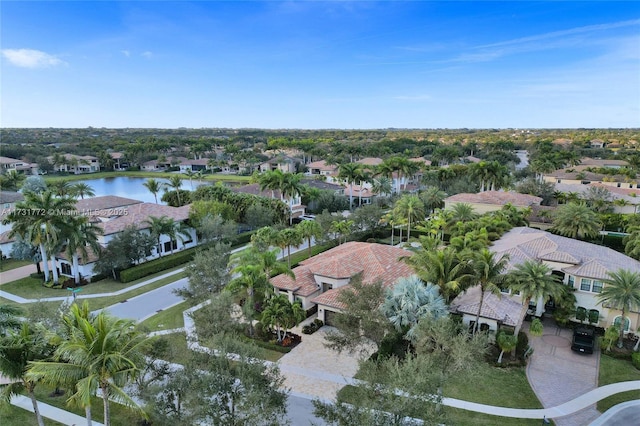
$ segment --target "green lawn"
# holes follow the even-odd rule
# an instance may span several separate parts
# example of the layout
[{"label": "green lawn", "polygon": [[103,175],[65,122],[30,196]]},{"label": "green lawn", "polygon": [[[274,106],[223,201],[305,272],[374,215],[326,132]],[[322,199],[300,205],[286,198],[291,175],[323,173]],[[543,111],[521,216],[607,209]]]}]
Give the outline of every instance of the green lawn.
[{"label": "green lawn", "polygon": [[[64,288],[60,289],[49,288],[42,285],[42,279],[27,277],[2,285],[2,290],[15,295],[29,299],[42,299],[48,297],[65,297],[69,295],[69,290]],[[175,270],[182,266],[164,271],[127,283],[123,283],[110,279],[106,279],[87,284],[78,295],[105,293],[109,293],[125,289]],[[185,277],[184,273],[181,272],[170,277],[164,278],[141,288],[145,292]],[[123,296],[115,296],[120,300]],[[127,292],[127,298],[131,296]]]},{"label": "green lawn", "polygon": [[530,386],[526,377],[525,368],[498,368],[483,363],[476,374],[472,377],[462,376],[451,379],[444,387],[444,395],[450,397],[478,403],[513,408],[543,408]]},{"label": "green lawn", "polygon": [[[451,379],[444,388],[444,396],[483,404],[514,408],[543,408],[529,385],[524,368],[497,368],[483,363],[472,376],[466,375]],[[465,410],[445,407],[448,418],[448,424],[459,426],[486,425],[514,426],[527,425],[540,425],[542,420],[532,420],[502,417],[483,414]],[[339,395],[347,402],[357,404],[349,385],[340,390]]]},{"label": "green lawn", "polygon": [[184,321],[183,312],[190,307],[186,301],[163,311],[147,319],[140,323],[140,326],[150,331],[169,330],[184,327]]},{"label": "green lawn", "polygon": [[[39,402],[43,402],[49,404],[84,417],[85,413],[84,409],[72,406],[66,404],[67,395],[55,397],[51,397],[52,387],[44,385],[38,385],[36,388],[36,395]],[[111,426],[128,426],[135,425],[142,418],[137,413],[119,404],[112,401],[110,405],[111,415]],[[102,423],[104,418],[103,413],[103,402],[101,398],[94,397],[92,400],[92,420]]]},{"label": "green lawn", "polygon": [[[5,426],[37,426],[36,418],[34,413],[9,404],[4,402],[0,402],[0,425]],[[64,426],[64,425],[55,421],[44,418],[44,422],[45,426]]]},{"label": "green lawn", "polygon": [[[617,359],[602,354],[600,361],[598,386],[603,386],[609,384],[625,381],[640,380],[640,370],[636,369],[630,361]],[[631,391],[613,395],[598,402],[597,409],[602,413],[613,406],[626,401],[640,399],[640,390],[636,391]]]},{"label": "green lawn", "polygon": [[20,267],[29,265],[33,265],[33,272],[36,272],[36,266],[33,262],[24,260],[6,259],[2,259],[0,262],[0,272],[2,272],[14,269]]},{"label": "green lawn", "polygon": [[155,339],[164,340],[168,342],[168,346],[170,351],[166,358],[167,361],[184,365],[191,359],[193,352],[187,346],[186,334],[182,332],[183,333],[174,333],[155,337]]}]

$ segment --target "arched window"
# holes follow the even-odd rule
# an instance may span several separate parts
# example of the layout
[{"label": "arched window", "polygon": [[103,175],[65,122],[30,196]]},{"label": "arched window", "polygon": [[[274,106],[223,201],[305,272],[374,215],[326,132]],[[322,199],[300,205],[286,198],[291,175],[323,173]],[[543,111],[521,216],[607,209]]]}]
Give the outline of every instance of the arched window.
[{"label": "arched window", "polygon": [[[625,321],[624,330],[626,332],[628,332],[630,328],[630,321],[628,317],[625,317]],[[619,327],[620,325],[621,320],[622,316],[617,316],[614,320],[613,324]]]}]

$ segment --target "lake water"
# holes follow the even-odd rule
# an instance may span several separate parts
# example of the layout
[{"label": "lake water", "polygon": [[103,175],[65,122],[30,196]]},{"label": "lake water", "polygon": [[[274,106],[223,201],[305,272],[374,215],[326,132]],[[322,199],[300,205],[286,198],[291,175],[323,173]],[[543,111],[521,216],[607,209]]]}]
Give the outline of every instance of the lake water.
[{"label": "lake water", "polygon": [[528,156],[528,151],[524,150],[517,150],[519,151],[515,151],[515,153],[520,159],[520,163],[515,166],[516,170],[520,170],[523,169],[529,165]]},{"label": "lake water", "polygon": [[[137,200],[154,204],[155,200],[153,194],[143,185],[147,180],[147,178],[135,177],[109,177],[111,178],[89,179],[82,181],[91,187],[97,196],[113,195]],[[188,179],[184,179],[181,188],[187,190],[194,190],[201,185],[209,185],[212,183],[199,182],[194,179],[192,183]],[[158,203],[165,204],[161,200],[164,191],[158,192]],[[156,180],[164,184],[168,183],[168,179],[156,178]]]}]

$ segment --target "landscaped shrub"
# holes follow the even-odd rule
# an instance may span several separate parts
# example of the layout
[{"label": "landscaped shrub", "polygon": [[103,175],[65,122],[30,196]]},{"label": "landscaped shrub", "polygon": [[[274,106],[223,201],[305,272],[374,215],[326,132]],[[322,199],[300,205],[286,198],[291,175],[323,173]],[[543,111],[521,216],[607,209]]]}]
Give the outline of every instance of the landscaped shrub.
[{"label": "landscaped shrub", "polygon": [[255,339],[249,338],[251,337],[243,336],[246,341],[251,342],[262,348],[266,349],[271,350],[285,354],[290,352],[292,348],[290,347],[284,347],[277,344]]},{"label": "landscaped shrub", "polygon": [[193,259],[196,248],[191,248],[183,251],[144,263],[127,269],[120,272],[120,282],[125,283],[130,282],[161,271],[185,264]]},{"label": "landscaped shrub", "polygon": [[640,352],[636,352],[631,355],[632,360],[632,364],[636,367],[636,369],[640,370]]},{"label": "landscaped shrub", "polygon": [[524,357],[524,353],[525,353],[529,346],[529,341],[528,337],[526,333],[522,331],[521,330],[518,334],[516,350],[516,353],[517,357]]},{"label": "landscaped shrub", "polygon": [[324,322],[321,320],[316,318],[313,322],[309,324],[302,327],[302,332],[305,334],[312,334],[324,325]]}]

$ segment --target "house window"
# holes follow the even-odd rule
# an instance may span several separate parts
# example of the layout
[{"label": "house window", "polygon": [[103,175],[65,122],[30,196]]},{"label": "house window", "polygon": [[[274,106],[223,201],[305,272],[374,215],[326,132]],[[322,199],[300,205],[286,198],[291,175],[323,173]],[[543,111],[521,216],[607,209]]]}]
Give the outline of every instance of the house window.
[{"label": "house window", "polygon": [[592,292],[597,293],[601,293],[602,291],[603,285],[602,281],[595,280],[593,281]]},{"label": "house window", "polygon": [[67,275],[72,275],[71,269],[71,265],[67,263],[61,263],[61,270],[62,274]]},{"label": "house window", "polygon": [[[625,319],[624,332],[628,332],[630,328],[630,321],[628,317],[625,317]],[[613,325],[620,327],[621,320],[622,316],[619,316],[614,319]]]},{"label": "house window", "polygon": [[592,280],[583,278],[582,280],[581,278],[581,283],[580,290],[583,291],[590,291],[591,289]]},{"label": "house window", "polygon": [[581,281],[580,290],[583,291],[591,292],[596,293],[601,293],[602,291],[603,285],[602,281],[582,278]]},{"label": "house window", "polygon": [[333,289],[333,285],[328,283],[322,283],[322,292],[325,292],[329,290]]},{"label": "house window", "polygon": [[166,252],[177,249],[177,241],[175,240],[171,240],[173,241],[168,241],[164,243],[164,247],[163,251]]},{"label": "house window", "polygon": [[567,285],[573,288],[575,283],[575,277],[570,275],[568,277]]}]

